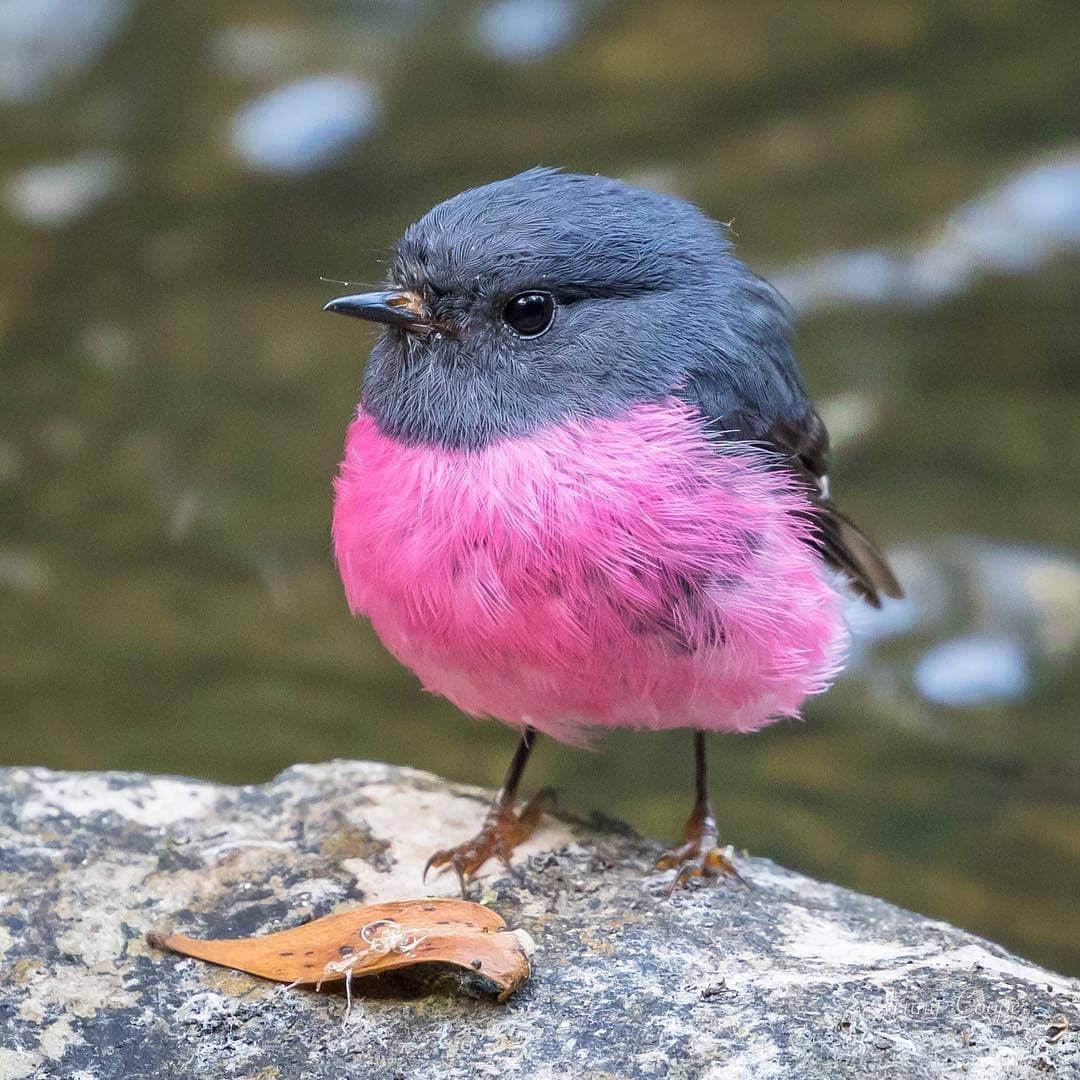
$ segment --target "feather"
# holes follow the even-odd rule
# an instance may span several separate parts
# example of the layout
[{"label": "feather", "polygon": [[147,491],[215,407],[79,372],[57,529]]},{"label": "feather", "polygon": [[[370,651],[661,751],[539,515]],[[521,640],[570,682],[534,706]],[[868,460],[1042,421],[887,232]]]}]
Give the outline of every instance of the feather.
[{"label": "feather", "polygon": [[707,362],[699,362],[679,395],[706,415],[715,438],[726,441],[745,441],[774,452],[777,467],[796,475],[810,502],[806,515],[813,527],[806,538],[830,565],[843,572],[858,594],[879,608],[882,596],[900,598],[902,589],[889,565],[873,543],[831,500],[827,476],[830,452],[827,428],[809,400],[792,348],[788,310],[783,300],[769,284],[747,273],[741,284],[743,296]]}]

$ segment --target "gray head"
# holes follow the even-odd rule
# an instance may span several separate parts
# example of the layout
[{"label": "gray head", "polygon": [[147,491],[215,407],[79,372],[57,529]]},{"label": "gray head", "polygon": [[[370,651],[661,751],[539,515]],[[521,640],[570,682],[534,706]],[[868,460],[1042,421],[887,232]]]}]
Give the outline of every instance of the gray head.
[{"label": "gray head", "polygon": [[385,323],[364,375],[363,405],[385,432],[407,441],[471,448],[570,418],[616,415],[633,404],[657,401],[703,383],[731,398],[732,412],[782,407],[789,397],[803,398],[801,384],[791,353],[786,312],[776,293],[732,256],[724,229],[688,203],[606,178],[535,169],[460,194],[437,206],[408,229],[396,249],[386,291],[332,300],[326,309]]}]

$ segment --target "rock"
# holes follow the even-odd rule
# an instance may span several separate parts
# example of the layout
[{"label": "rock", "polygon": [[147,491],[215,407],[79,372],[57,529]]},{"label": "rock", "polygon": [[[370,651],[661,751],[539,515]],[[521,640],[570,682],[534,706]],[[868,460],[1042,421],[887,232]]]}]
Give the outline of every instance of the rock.
[{"label": "rock", "polygon": [[[537,942],[532,981],[506,1004],[466,995],[454,976],[398,975],[357,983],[348,1021],[343,994],[286,988],[147,947],[146,931],[180,930],[198,936],[238,936],[280,929],[358,903],[424,895],[419,873],[429,852],[470,835],[480,821],[488,794],[409,769],[369,763],[337,762],[293,767],[267,785],[235,788],[155,775],[56,773],[41,769],[0,770],[0,1077],[130,1078],[555,1077],[1014,1077],[1080,1074],[1080,983],[1048,972],[966,932],[753,858],[738,861],[751,887],[729,880],[666,897],[667,877],[650,870],[660,845],[609,825],[603,828],[550,818],[518,857],[522,883],[498,869],[480,880],[475,891]],[[436,895],[454,895],[455,883],[444,875],[429,888]],[[1061,1014],[1072,1028],[1051,1042]]]}]

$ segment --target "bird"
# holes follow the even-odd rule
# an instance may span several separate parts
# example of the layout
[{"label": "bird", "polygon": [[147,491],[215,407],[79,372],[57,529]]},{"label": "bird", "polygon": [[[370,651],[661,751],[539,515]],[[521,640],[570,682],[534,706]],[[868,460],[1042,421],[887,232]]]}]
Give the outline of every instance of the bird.
[{"label": "bird", "polygon": [[511,766],[475,837],[434,853],[423,871],[454,869],[463,893],[489,858],[512,870],[512,850],[532,833],[551,801],[545,789],[517,807],[522,773],[540,735],[585,747],[611,728],[689,729],[693,739],[695,800],[680,843],[657,860],[676,885],[738,873],[720,843],[706,775],[706,733],[754,731],[777,719],[797,716],[804,699],[825,690],[841,668],[848,638],[842,604],[851,591],[875,607],[902,589],[877,547],[834,504],[828,482],[829,434],[807,391],[794,351],[791,311],[777,291],[735,256],[730,229],[685,200],[607,177],[539,167],[455,194],[408,227],[394,249],[384,289],[334,298],[323,310],[380,323],[334,485],[332,544],[348,606],[369,620],[385,647],[429,689],[475,717],[495,718],[520,732]]}]

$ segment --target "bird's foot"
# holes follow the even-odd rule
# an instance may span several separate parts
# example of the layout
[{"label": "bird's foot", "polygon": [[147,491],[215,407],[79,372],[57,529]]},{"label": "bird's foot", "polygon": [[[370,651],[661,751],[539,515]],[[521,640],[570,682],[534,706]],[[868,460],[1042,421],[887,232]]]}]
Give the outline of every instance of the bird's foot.
[{"label": "bird's foot", "polygon": [[531,797],[519,812],[511,800],[498,796],[490,808],[479,832],[472,838],[454,847],[435,852],[425,865],[423,876],[425,880],[430,869],[451,866],[457,875],[463,896],[467,896],[467,888],[474,874],[492,857],[497,858],[509,872],[520,879],[520,873],[513,868],[510,860],[513,850],[531,836],[546,809],[554,802],[554,792],[550,789],[543,789]]},{"label": "bird's foot", "polygon": [[684,829],[683,844],[660,855],[655,865],[658,870],[676,869],[676,873],[668,889],[669,896],[678,888],[688,885],[691,879],[713,879],[723,876],[733,876],[744,884],[748,884],[719,846],[716,825],[710,806],[706,803],[696,805]]}]

